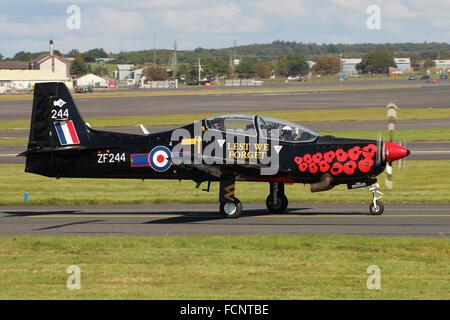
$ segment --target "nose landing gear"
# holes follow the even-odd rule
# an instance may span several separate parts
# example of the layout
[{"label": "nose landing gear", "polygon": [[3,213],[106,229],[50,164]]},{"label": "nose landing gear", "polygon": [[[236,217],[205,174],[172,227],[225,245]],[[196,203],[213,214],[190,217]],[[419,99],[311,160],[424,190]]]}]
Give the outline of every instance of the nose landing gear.
[{"label": "nose landing gear", "polygon": [[381,191],[377,190],[379,189],[379,185],[378,183],[374,183],[369,189],[369,190],[372,194],[372,202],[369,207],[370,215],[379,215],[383,214],[384,210],[384,206],[382,202],[380,201],[379,201],[383,196],[384,195]]}]

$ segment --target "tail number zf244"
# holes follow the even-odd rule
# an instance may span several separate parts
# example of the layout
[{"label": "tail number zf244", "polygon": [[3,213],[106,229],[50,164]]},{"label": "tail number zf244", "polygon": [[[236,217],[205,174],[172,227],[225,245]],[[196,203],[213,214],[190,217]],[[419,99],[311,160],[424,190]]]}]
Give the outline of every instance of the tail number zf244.
[{"label": "tail number zf244", "polygon": [[126,162],[126,158],[125,153],[112,153],[106,152],[108,153],[103,153],[99,152],[97,155],[98,159],[97,162],[100,164],[111,163],[115,163]]}]

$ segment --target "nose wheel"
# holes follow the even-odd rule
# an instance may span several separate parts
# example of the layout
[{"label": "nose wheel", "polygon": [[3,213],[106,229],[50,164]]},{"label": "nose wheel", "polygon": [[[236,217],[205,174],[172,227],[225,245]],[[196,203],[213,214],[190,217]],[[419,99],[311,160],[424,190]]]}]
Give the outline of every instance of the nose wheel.
[{"label": "nose wheel", "polygon": [[378,201],[383,197],[384,194],[380,191],[378,189],[380,184],[376,183],[369,188],[369,190],[372,194],[372,202],[369,207],[370,215],[379,215],[383,214],[384,210],[384,206],[382,202]]}]

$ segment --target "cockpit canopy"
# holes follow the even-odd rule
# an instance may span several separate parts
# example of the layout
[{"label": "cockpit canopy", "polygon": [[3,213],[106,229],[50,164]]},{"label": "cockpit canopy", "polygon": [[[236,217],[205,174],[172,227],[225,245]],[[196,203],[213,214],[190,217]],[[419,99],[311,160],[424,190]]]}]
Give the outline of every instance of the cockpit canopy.
[{"label": "cockpit canopy", "polygon": [[318,137],[317,133],[298,124],[269,117],[254,116],[248,115],[225,115],[212,118],[206,120],[206,125],[208,129],[221,131],[226,133],[241,134],[256,137],[258,131],[261,137],[269,139],[278,139],[282,141],[293,142],[309,142],[313,141]]}]

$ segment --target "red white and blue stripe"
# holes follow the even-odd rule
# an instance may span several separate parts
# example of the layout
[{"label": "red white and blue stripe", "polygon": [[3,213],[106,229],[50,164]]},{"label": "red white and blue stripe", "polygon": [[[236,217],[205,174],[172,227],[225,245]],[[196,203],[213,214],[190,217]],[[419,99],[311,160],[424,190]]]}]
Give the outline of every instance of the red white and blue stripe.
[{"label": "red white and blue stripe", "polygon": [[69,121],[64,121],[54,122],[54,125],[61,145],[71,145],[80,144],[79,139],[74,125],[72,120],[67,120]]}]

